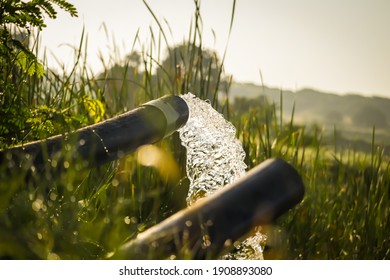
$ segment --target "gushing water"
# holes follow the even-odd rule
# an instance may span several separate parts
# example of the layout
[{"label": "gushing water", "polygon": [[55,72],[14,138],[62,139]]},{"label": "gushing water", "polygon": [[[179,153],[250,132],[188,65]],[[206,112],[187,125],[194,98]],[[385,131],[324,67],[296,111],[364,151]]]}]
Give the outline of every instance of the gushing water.
[{"label": "gushing water", "polygon": [[244,164],[245,153],[240,142],[236,138],[236,131],[233,125],[225,120],[223,116],[213,109],[210,104],[196,97],[195,95],[189,93],[181,97],[186,101],[189,108],[190,117],[186,125],[179,131],[182,144],[187,150],[187,175],[191,183],[187,199],[188,204],[190,205],[200,198],[212,194],[213,192],[234,181],[245,174],[246,165]]},{"label": "gushing water", "polygon": [[[241,144],[236,137],[236,130],[234,126],[223,117],[223,115],[214,110],[209,103],[198,98],[194,95],[189,93],[181,96],[186,102],[189,108],[189,118],[186,125],[179,130],[180,137],[182,144],[187,149],[187,175],[190,181],[190,186],[187,198],[188,205],[192,204],[200,198],[208,196],[224,186],[233,182],[245,174],[246,164],[244,163],[245,153]],[[226,255],[222,258],[247,259],[263,259],[262,249],[262,245],[267,237],[259,232],[257,232],[247,239],[238,246],[237,252]]]}]

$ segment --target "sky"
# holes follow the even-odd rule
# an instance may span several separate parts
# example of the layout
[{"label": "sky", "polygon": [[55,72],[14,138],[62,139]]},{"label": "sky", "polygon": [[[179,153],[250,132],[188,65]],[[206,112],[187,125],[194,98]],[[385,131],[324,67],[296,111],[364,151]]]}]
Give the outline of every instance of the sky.
[{"label": "sky", "polygon": [[[229,31],[233,0],[202,0],[201,5],[201,13],[203,21],[203,45],[214,50],[222,57],[226,47],[225,71],[233,76],[234,81],[247,82],[296,91],[307,87],[336,94],[355,93],[370,96],[379,96],[390,97],[390,0],[236,0],[235,14],[232,31],[229,38]],[[55,67],[56,63],[50,52],[61,61],[68,62],[73,52],[71,46],[78,46],[83,27],[88,38],[88,62],[97,72],[103,67],[98,55],[108,57],[112,53],[113,39],[118,44],[120,55],[126,55],[131,51],[137,32],[140,40],[146,42],[150,36],[149,27],[157,29],[157,25],[142,0],[68,0],[78,8],[79,18],[73,18],[61,12],[55,20],[46,19],[47,27],[41,33],[41,44],[46,47],[49,54],[48,64]],[[195,9],[194,0],[148,0],[147,2],[166,30],[170,30],[164,22],[168,22],[173,34],[168,36],[173,45],[180,43],[188,36]],[[103,29],[103,22],[108,32]]]}]

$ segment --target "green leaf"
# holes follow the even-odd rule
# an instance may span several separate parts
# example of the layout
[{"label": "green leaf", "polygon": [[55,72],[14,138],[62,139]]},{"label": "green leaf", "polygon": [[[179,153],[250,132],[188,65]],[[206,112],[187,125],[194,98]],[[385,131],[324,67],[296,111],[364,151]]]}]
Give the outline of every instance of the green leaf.
[{"label": "green leaf", "polygon": [[77,17],[78,15],[77,10],[73,4],[66,2],[68,1],[62,0],[52,0],[51,2],[55,3],[56,4],[62,9],[66,11],[72,16],[73,16]]},{"label": "green leaf", "polygon": [[44,73],[44,68],[42,64],[38,62],[36,58],[31,56],[23,51],[21,51],[17,54],[16,59],[16,61],[19,67],[26,73],[31,76],[36,75],[39,77],[43,77]]}]

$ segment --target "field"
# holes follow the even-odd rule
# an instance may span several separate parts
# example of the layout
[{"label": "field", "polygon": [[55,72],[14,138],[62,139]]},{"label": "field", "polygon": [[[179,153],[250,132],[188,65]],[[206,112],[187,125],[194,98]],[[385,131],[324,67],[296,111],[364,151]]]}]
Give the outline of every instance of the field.
[{"label": "field", "polygon": [[[178,95],[189,92],[196,93],[200,98],[209,100],[213,107],[233,123],[247,156],[245,160],[249,170],[268,158],[279,157],[293,165],[300,172],[306,187],[306,193],[303,201],[271,225],[264,226],[262,230],[268,237],[264,253],[264,259],[390,259],[390,173],[389,156],[382,145],[377,145],[374,125],[371,134],[370,152],[361,152],[352,147],[339,146],[336,140],[325,140],[320,128],[294,122],[294,108],[291,115],[286,116],[282,107],[293,104],[284,104],[283,95],[279,95],[280,102],[276,104],[265,99],[244,111],[229,102],[229,89],[234,79],[224,72],[224,56],[202,47],[201,15],[195,10],[193,23],[189,28],[188,39],[178,46],[170,46],[166,28],[149,10],[160,32],[150,34],[150,41],[139,43],[142,51],[135,51],[124,57],[117,57],[114,45],[112,58],[100,58],[106,67],[102,73],[94,73],[85,62],[87,41],[84,35],[75,49],[74,67],[69,71],[52,70],[45,62],[45,55],[34,37],[27,46],[43,63],[26,63],[20,51],[8,61],[2,48],[0,95],[0,149],[5,150],[16,145],[75,130],[130,110],[147,101],[169,94]],[[0,259],[105,259],[122,244],[186,206],[188,183],[185,167],[185,152],[176,133],[155,144],[156,149],[166,156],[165,162],[172,161],[178,175],[173,180],[157,168],[143,165],[136,152],[122,159],[94,168],[86,168],[82,163],[74,161],[65,150],[62,164],[50,162],[42,172],[33,166],[10,166],[2,156],[0,170]],[[234,17],[233,4],[231,25]]]}]

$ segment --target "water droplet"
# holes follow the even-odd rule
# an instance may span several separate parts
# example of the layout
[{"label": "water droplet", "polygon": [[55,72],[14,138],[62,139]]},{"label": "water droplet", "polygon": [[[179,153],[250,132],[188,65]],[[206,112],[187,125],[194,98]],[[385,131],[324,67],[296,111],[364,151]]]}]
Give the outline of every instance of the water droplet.
[{"label": "water droplet", "polygon": [[185,224],[187,227],[191,227],[192,225],[192,221],[188,220],[185,222]]},{"label": "water droplet", "polygon": [[114,178],[111,183],[113,187],[117,187],[119,185],[119,181],[118,180]]},{"label": "water droplet", "polygon": [[126,216],[124,219],[125,224],[129,224],[128,225],[131,223],[131,220],[129,216]]},{"label": "water droplet", "polygon": [[43,201],[39,198],[37,198],[32,204],[32,209],[36,212],[37,212],[42,209],[43,205]]},{"label": "water droplet", "polygon": [[203,235],[202,240],[203,238],[202,248],[206,248],[210,246],[211,246],[212,242],[211,244],[210,236],[206,234],[207,235]]},{"label": "water droplet", "polygon": [[225,248],[226,247],[230,247],[232,244],[232,240],[231,239],[227,239],[224,243]]},{"label": "water droplet", "polygon": [[58,195],[56,193],[52,192],[51,192],[49,196],[52,201],[55,201]]},{"label": "water droplet", "polygon": [[79,200],[78,203],[80,207],[85,207],[86,205],[86,204],[85,200]]}]

